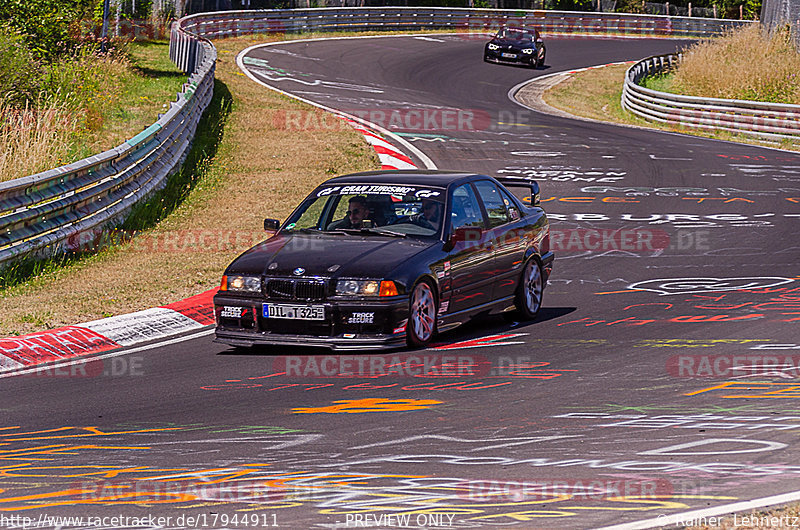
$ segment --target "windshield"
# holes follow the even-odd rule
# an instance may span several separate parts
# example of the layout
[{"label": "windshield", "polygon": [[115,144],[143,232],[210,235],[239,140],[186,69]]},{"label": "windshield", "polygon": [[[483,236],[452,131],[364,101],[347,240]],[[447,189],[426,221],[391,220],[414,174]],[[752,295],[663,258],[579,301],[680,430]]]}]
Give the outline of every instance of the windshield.
[{"label": "windshield", "polygon": [[310,230],[347,233],[358,229],[370,234],[369,229],[375,229],[372,233],[378,234],[389,231],[396,234],[424,237],[435,237],[439,235],[443,219],[445,190],[441,188],[414,186],[399,184],[350,184],[342,186],[324,186],[310,195],[291,216],[284,229],[288,231]]},{"label": "windshield", "polygon": [[506,28],[499,30],[497,36],[498,38],[505,39],[513,40],[532,41],[534,36],[529,32],[525,30]]}]

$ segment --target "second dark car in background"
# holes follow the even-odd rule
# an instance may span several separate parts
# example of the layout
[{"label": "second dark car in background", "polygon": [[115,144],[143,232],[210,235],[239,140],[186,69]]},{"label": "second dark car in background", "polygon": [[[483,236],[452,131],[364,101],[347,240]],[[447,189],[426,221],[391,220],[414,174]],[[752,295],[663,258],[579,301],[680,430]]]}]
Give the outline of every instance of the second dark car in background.
[{"label": "second dark car in background", "polygon": [[534,68],[545,65],[546,48],[540,33],[536,29],[530,28],[503,27],[498,32],[485,46],[484,55],[484,61],[491,62],[503,62],[521,64]]}]

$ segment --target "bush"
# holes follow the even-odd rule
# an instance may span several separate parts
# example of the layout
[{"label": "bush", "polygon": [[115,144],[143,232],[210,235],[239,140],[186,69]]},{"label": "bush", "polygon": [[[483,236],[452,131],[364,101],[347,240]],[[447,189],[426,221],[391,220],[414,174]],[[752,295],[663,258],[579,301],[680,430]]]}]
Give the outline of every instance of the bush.
[{"label": "bush", "polygon": [[47,59],[71,52],[78,44],[80,33],[78,28],[81,20],[86,17],[90,18],[93,0],[1,0],[0,5],[0,20],[23,36],[28,46],[38,58]]},{"label": "bush", "polygon": [[24,41],[23,37],[9,29],[0,26],[0,95],[5,101],[13,106],[24,105],[25,101],[32,100],[37,97],[39,90],[40,67],[33,54]]}]

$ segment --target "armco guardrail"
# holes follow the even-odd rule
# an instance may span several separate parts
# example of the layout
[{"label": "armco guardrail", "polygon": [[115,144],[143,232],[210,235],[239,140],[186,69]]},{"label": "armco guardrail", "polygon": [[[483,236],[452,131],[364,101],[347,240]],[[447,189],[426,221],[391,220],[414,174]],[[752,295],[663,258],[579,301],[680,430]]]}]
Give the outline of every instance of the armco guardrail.
[{"label": "armco guardrail", "polygon": [[81,245],[81,234],[94,233],[109,225],[119,223],[139,201],[165,185],[168,176],[178,169],[188,153],[199,119],[212,98],[216,51],[209,42],[197,45],[203,50],[193,73],[166,113],[141,133],[117,147],[86,159],[35,175],[0,183],[0,268],[23,257],[51,255],[66,250],[77,250]]},{"label": "armco guardrail", "polygon": [[[448,29],[479,32],[495,30],[503,25],[533,25],[548,33],[565,33],[574,34],[587,33],[684,37],[716,35],[725,30],[749,23],[748,21],[615,13],[550,11],[538,10],[527,11],[490,9],[399,7],[376,8],[323,8],[252,11],[224,11],[192,15],[182,18],[177,24],[185,32],[211,39],[259,33],[290,33],[344,31],[384,31],[435,30]],[[180,40],[174,44],[182,50],[173,52],[173,57],[188,57],[189,66],[193,54],[190,41]]]},{"label": "armco guardrail", "polygon": [[684,37],[713,35],[747,22],[742,21],[612,13],[434,8],[320,8],[291,10],[225,11],[187,16],[173,25],[170,43],[170,58],[191,77],[166,114],[141,134],[112,150],[50,171],[0,184],[0,267],[26,256],[46,255],[80,246],[80,234],[94,232],[121,221],[136,203],[163,185],[185,157],[201,114],[211,100],[216,50],[208,39],[250,34],[378,30],[416,31],[449,29],[478,33],[494,30],[503,25],[534,25],[547,33],[635,35]]},{"label": "armco guardrail", "polygon": [[639,85],[643,78],[667,72],[675,66],[680,59],[679,55],[671,54],[646,58],[630,67],[626,73],[621,101],[623,108],[647,120],[687,127],[711,130],[724,130],[770,140],[800,139],[800,106],[795,105],[736,100],[697,97],[661,92],[646,88]]}]

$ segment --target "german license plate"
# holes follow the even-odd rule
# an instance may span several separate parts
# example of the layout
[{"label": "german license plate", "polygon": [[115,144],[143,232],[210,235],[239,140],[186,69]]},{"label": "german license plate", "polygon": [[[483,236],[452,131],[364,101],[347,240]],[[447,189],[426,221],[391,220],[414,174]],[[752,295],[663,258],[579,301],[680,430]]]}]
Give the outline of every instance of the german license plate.
[{"label": "german license plate", "polygon": [[308,305],[280,304],[264,303],[262,309],[263,318],[291,319],[302,320],[324,320],[324,305]]},{"label": "german license plate", "polygon": [[501,57],[505,58],[509,58],[512,59],[517,57],[517,55],[513,53],[503,53],[502,52]]}]

